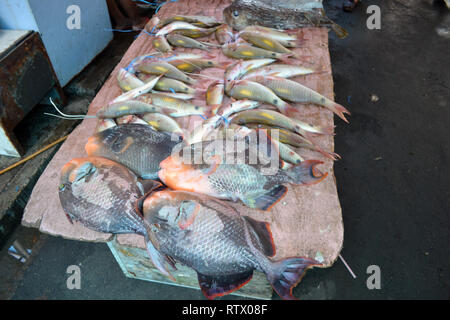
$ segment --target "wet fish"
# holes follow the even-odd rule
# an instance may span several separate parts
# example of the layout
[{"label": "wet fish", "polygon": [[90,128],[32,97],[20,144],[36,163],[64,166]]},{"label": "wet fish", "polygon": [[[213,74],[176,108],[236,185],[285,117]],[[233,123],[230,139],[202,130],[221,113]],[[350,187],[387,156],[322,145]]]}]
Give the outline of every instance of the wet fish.
[{"label": "wet fish", "polygon": [[234,35],[231,28],[226,24],[223,24],[217,28],[215,32],[215,37],[219,44],[221,45],[225,44],[230,43],[233,41],[234,41]]},{"label": "wet fish", "polygon": [[153,130],[150,126],[139,124],[125,124],[107,129],[90,137],[84,149],[89,156],[96,156],[106,158],[124,165],[131,170],[138,176],[145,179],[152,179],[157,178],[157,173],[160,167],[160,162],[170,155],[173,147],[179,142],[173,140],[169,134]]},{"label": "wet fish", "polygon": [[127,124],[132,123],[146,125],[148,125],[148,123],[135,115],[127,115],[117,118],[116,119],[116,123],[119,125]]},{"label": "wet fish", "polygon": [[113,127],[117,125],[115,121],[113,119],[109,119],[105,118],[106,119],[99,119],[96,128],[96,132],[100,132],[105,130],[111,127]]},{"label": "wet fish", "polygon": [[236,80],[252,70],[264,66],[268,65],[277,60],[273,59],[253,59],[251,60],[242,60],[234,63],[227,67],[224,75],[225,81],[225,89],[227,93],[231,89],[232,81]]},{"label": "wet fish", "polygon": [[205,28],[192,29],[183,29],[174,31],[175,34],[180,34],[189,37],[194,38],[198,38],[205,37],[210,35],[216,31],[217,27],[213,27],[211,28],[203,29]]},{"label": "wet fish", "polygon": [[194,84],[196,81],[184,73],[174,66],[166,62],[152,62],[148,63],[144,61],[136,67],[138,70],[149,74],[162,75],[173,79],[182,81],[189,84]]},{"label": "wet fish", "polygon": [[[171,92],[173,93],[177,92],[189,94],[193,94],[197,91],[195,89],[178,80],[173,79],[171,78],[163,77],[155,84],[154,89],[161,91]],[[154,76],[146,74],[141,74],[139,77],[145,82],[153,80]]]},{"label": "wet fish", "polygon": [[278,42],[283,45],[287,47],[298,47],[303,39],[303,36],[299,37],[299,31],[295,34],[289,33],[284,30],[279,30],[258,25],[252,25],[248,26],[239,32],[239,36],[247,34],[258,34],[265,37]]},{"label": "wet fish", "polygon": [[330,27],[341,38],[347,37],[348,32],[327,17],[323,8],[322,1],[314,0],[281,1],[265,0],[238,0],[233,2],[230,6],[224,9],[223,14],[226,22],[236,30],[241,30],[248,26],[258,25],[278,29],[295,29],[310,26],[321,26]]},{"label": "wet fish", "polygon": [[305,137],[308,137],[308,132],[320,134],[330,134],[329,131],[331,129],[324,129],[318,126],[315,126],[299,120],[288,117],[278,112],[270,110],[249,110],[247,111],[243,111],[234,115],[231,119],[231,122],[241,125],[245,125],[249,123],[253,123],[266,124],[270,126],[274,126],[284,128],[293,132],[295,132]]},{"label": "wet fish", "polygon": [[[201,193],[221,199],[240,200],[250,207],[269,211],[286,193],[288,189],[282,184],[308,185],[318,183],[328,175],[318,171],[315,166],[323,162],[315,160],[308,160],[285,171],[279,168],[279,155],[270,139],[265,140],[261,139],[257,143],[243,139],[239,140],[240,144],[226,139],[218,139],[211,141],[203,141],[184,148],[179,152],[174,152],[160,164],[159,178],[171,189]],[[262,152],[264,157],[258,157]]]},{"label": "wet fish", "polygon": [[210,30],[208,29],[204,29],[189,23],[180,21],[176,21],[169,24],[160,29],[159,30],[156,34],[156,36],[163,36],[177,30],[188,30],[200,32],[205,32]]},{"label": "wet fish", "polygon": [[233,44],[226,44],[222,46],[222,50],[224,54],[228,57],[236,59],[251,59],[272,58],[277,59],[286,61],[285,60],[293,54],[289,54],[279,53],[275,52],[252,46],[244,44],[231,43]]},{"label": "wet fish", "polygon": [[168,36],[167,34],[167,39],[171,45],[177,47],[190,48],[203,50],[208,51],[213,45],[201,42],[193,39],[189,37],[178,34],[169,34]]},{"label": "wet fish", "polygon": [[129,100],[134,99],[145,93],[150,92],[154,87],[161,77],[162,75],[159,76],[155,78],[150,81],[149,81],[143,85],[126,92],[112,100],[109,104],[112,104]]},{"label": "wet fish", "polygon": [[224,95],[224,86],[223,82],[217,81],[213,81],[208,87],[206,91],[206,105],[210,107],[212,111],[213,114],[216,114],[218,109],[222,104]]},{"label": "wet fish", "polygon": [[227,121],[229,117],[233,114],[247,110],[255,109],[256,108],[260,106],[260,104],[258,101],[248,100],[238,100],[231,103],[227,106],[219,110],[218,114]]},{"label": "wet fish", "polygon": [[190,100],[195,98],[197,96],[194,94],[188,94],[180,93],[174,92],[176,93],[168,92],[164,92],[160,91],[152,90],[153,93],[155,93],[167,96],[178,99],[186,100]]},{"label": "wet fish", "polygon": [[315,73],[320,71],[310,68],[292,65],[280,64],[270,64],[272,65],[265,66],[251,70],[243,75],[241,79],[251,79],[252,77],[263,76],[274,76],[284,78],[288,78]]},{"label": "wet fish", "polygon": [[205,115],[206,112],[205,107],[198,106],[185,100],[174,98],[167,95],[161,94],[152,93],[141,96],[139,99],[144,102],[153,104],[153,105],[172,110],[171,112],[160,112],[168,115],[172,117],[179,117],[195,115]]},{"label": "wet fish", "polygon": [[219,65],[214,61],[210,59],[191,59],[187,60],[183,59],[179,59],[177,60],[169,61],[169,63],[177,68],[182,71],[191,73],[198,72],[206,68],[219,67]]},{"label": "wet fish", "polygon": [[327,108],[333,112],[346,122],[348,123],[348,121],[343,114],[350,114],[350,112],[343,106],[327,98],[313,90],[295,81],[277,77],[260,76],[258,77],[253,77],[252,80],[270,88],[279,96],[284,99],[294,102],[309,103],[317,104]]},{"label": "wet fish", "polygon": [[163,114],[157,113],[149,113],[144,115],[142,119],[152,126],[154,128],[159,131],[162,131],[167,132],[172,134],[173,133],[177,134],[182,137],[185,135],[184,130],[179,126],[177,122],[170,117]]},{"label": "wet fish", "polygon": [[258,101],[272,105],[276,106],[281,112],[286,113],[290,106],[284,101],[277,96],[272,90],[265,86],[259,83],[253,81],[245,80],[238,80],[233,82],[229,91],[228,95],[236,99],[249,99]]},{"label": "wet fish", "polygon": [[164,27],[164,26],[173,22],[180,21],[190,23],[196,26],[203,27],[212,27],[216,26],[220,24],[214,17],[206,16],[183,15],[182,15],[176,15],[166,19],[158,24],[158,28]]},{"label": "wet fish", "polygon": [[159,253],[153,245],[153,235],[150,227],[136,210],[134,205],[137,199],[143,196],[148,191],[160,184],[153,181],[141,181],[129,170],[124,166],[104,158],[96,157],[72,159],[62,169],[59,190],[59,198],[62,206],[70,222],[77,221],[88,228],[96,231],[116,234],[125,233],[136,233],[145,237],[148,252],[155,266],[164,274],[173,278],[165,265],[169,260]]},{"label": "wet fish", "polygon": [[96,116],[101,119],[110,118],[117,118],[122,116],[129,115],[142,114],[151,112],[168,113],[172,113],[178,111],[174,108],[162,107],[154,105],[137,100],[127,100],[129,101],[118,102],[104,107],[97,112]]},{"label": "wet fish", "polygon": [[126,92],[139,87],[143,86],[145,83],[143,82],[134,75],[123,68],[120,68],[118,72],[117,77],[118,83],[121,89]]},{"label": "wet fish", "polygon": [[254,270],[264,272],[275,291],[284,299],[296,299],[292,294],[292,288],[296,286],[308,268],[319,265],[317,261],[303,257],[297,257],[274,261],[268,258],[275,255],[276,250],[273,241],[270,225],[266,222],[258,221],[246,216],[240,215],[238,211],[222,201],[207,197],[185,192],[166,190],[151,193],[143,202],[143,211],[145,219],[149,224],[158,226],[158,230],[155,234],[161,252],[192,268],[197,272],[200,287],[204,295],[209,299],[228,294],[240,288],[250,281]]},{"label": "wet fish", "polygon": [[293,53],[293,52],[285,47],[278,41],[269,37],[263,35],[259,33],[245,32],[243,32],[239,34],[240,37],[250,43],[260,48],[275,52],[282,53]]},{"label": "wet fish", "polygon": [[161,36],[156,36],[152,38],[152,44],[155,49],[159,51],[164,53],[171,52],[172,50],[172,48],[166,38],[167,37]]}]

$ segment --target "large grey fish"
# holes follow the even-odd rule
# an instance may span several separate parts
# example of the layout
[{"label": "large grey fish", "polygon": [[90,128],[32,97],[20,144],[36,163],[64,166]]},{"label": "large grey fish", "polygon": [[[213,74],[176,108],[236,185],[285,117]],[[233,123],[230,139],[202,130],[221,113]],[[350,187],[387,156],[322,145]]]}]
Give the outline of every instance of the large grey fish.
[{"label": "large grey fish", "polygon": [[130,123],[113,127],[97,133],[88,139],[85,149],[89,156],[97,156],[106,158],[124,165],[134,172],[138,176],[145,179],[153,179],[157,177],[160,162],[170,155],[174,146],[178,143],[177,136],[172,136],[166,133],[153,130],[150,126],[141,124]]},{"label": "large grey fish", "polygon": [[255,220],[247,216],[241,216],[237,210],[220,200],[188,192],[165,190],[151,193],[143,202],[143,208],[144,218],[149,224],[157,226],[155,234],[161,253],[169,256],[179,262],[192,268],[197,272],[199,284],[204,295],[209,299],[228,294],[240,288],[251,280],[254,270],[264,272],[271,285],[282,299],[296,299],[292,294],[292,290],[301,279],[307,269],[314,266],[320,265],[317,261],[302,257],[295,257],[274,261],[268,258],[275,255],[275,248],[269,223]]},{"label": "large grey fish", "polygon": [[341,39],[347,36],[347,31],[335,23],[327,17],[324,11],[321,0],[285,0],[281,1],[265,0],[234,0],[230,6],[224,9],[223,14],[226,22],[236,30],[241,30],[248,26],[257,25],[279,29],[296,29],[301,27],[314,26],[326,26],[332,28]]},{"label": "large grey fish", "polygon": [[151,228],[143,219],[142,215],[135,208],[136,201],[154,188],[159,187],[160,183],[150,180],[145,181],[139,180],[137,176],[124,166],[104,158],[97,157],[71,159],[62,169],[59,190],[59,196],[61,204],[70,222],[77,221],[90,229],[100,232],[119,234],[124,233],[134,233],[145,236],[148,252],[155,266],[164,274],[171,277],[164,263],[172,261],[162,256],[153,245],[155,241]]},{"label": "large grey fish", "polygon": [[171,189],[200,193],[218,198],[236,201],[240,200],[250,207],[269,211],[286,193],[287,189],[283,184],[309,185],[318,183],[328,175],[321,172],[314,167],[323,162],[315,160],[304,161],[288,170],[280,170],[279,154],[270,139],[259,136],[253,140],[249,139],[232,141],[218,138],[211,141],[202,141],[183,148],[178,152],[174,152],[160,164],[159,178]]}]

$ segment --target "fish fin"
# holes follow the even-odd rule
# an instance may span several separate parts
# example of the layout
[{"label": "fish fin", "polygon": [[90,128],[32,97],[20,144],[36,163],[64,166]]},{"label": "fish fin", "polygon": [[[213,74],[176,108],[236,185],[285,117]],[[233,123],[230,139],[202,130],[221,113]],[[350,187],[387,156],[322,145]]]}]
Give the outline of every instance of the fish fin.
[{"label": "fish fin", "polygon": [[[147,250],[153,264],[161,273],[165,275],[172,280],[176,282],[176,280],[171,273],[167,269],[166,263],[169,263],[168,259],[159,252],[154,245],[154,243],[158,243],[157,242],[154,236],[148,235],[145,237]],[[153,232],[149,230],[148,233],[149,233]]]},{"label": "fish fin", "polygon": [[280,185],[271,189],[265,193],[253,199],[243,201],[250,207],[266,211],[270,211],[287,193],[287,187]]},{"label": "fish fin", "polygon": [[242,217],[250,224],[257,235],[264,254],[269,257],[274,257],[276,250],[272,234],[269,223],[267,222],[254,220],[254,219],[247,216]]},{"label": "fish fin", "polygon": [[311,185],[316,184],[323,180],[327,177],[328,173],[327,172],[323,173],[315,168],[316,165],[324,163],[322,161],[314,160],[306,160],[299,164],[294,166],[290,169],[286,170],[286,174],[290,177],[290,181],[288,182],[300,185]]},{"label": "fish fin", "polygon": [[320,263],[312,259],[304,258],[287,258],[273,263],[271,272],[267,273],[268,280],[273,288],[282,299],[291,300],[298,300],[292,294],[293,289],[301,280],[304,275],[306,270],[311,267],[321,265]]},{"label": "fish fin", "polygon": [[198,272],[198,279],[201,290],[205,297],[211,300],[217,297],[226,295],[239,289],[249,282],[252,278],[253,274],[253,270],[247,272],[236,274],[230,275],[216,276],[204,275]]}]

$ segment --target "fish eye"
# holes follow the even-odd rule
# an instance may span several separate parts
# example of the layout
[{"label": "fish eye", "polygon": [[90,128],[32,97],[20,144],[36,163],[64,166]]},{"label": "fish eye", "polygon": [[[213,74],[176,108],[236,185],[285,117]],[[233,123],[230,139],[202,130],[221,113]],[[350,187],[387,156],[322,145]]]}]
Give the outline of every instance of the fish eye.
[{"label": "fish eye", "polygon": [[66,187],[66,185],[65,184],[61,184],[59,187],[60,192],[61,191],[64,191]]},{"label": "fish eye", "polygon": [[240,16],[239,15],[239,12],[236,10],[233,11],[233,16],[236,17]]}]

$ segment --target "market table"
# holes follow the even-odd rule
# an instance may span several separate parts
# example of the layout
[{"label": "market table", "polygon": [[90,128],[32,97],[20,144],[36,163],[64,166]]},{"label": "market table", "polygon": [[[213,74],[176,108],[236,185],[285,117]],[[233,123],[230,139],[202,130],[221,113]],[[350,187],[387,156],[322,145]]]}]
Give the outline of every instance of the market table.
[{"label": "market table", "polygon": [[[178,271],[173,273],[178,282],[175,283],[161,275],[152,265],[147,256],[142,236],[125,234],[115,236],[90,230],[78,223],[70,224],[59,202],[58,189],[60,171],[64,164],[73,158],[86,156],[84,146],[89,138],[95,131],[97,119],[85,119],[70,135],[51,161],[35,186],[24,212],[22,225],[39,228],[40,232],[75,240],[107,243],[126,276],[134,278],[198,288],[195,272],[189,268],[180,266]],[[331,266],[337,258],[343,243],[343,227],[342,216],[333,169],[333,161],[316,152],[301,149],[298,153],[307,159],[317,159],[323,161],[320,170],[329,172],[327,178],[320,183],[312,186],[290,186],[287,195],[269,212],[255,211],[236,204],[241,213],[270,223],[277,252],[273,259],[296,256],[304,256],[318,260],[325,267]],[[315,28],[303,28],[303,35],[306,40],[303,46],[295,50],[298,54],[311,57],[312,66],[323,72],[298,77],[294,79],[331,99],[334,98],[330,58],[328,48],[328,29]],[[116,78],[119,68],[125,67],[136,57],[153,51],[151,37],[143,32],[133,43],[107,80],[90,105],[88,114],[93,115],[102,107],[121,93]],[[179,0],[175,2],[167,2],[156,14],[161,20],[176,14],[213,16],[222,21],[222,10],[230,4],[230,0],[218,0],[206,2],[198,0]],[[310,123],[327,127],[334,126],[333,113],[322,107],[304,104],[299,106],[301,119]],[[271,288],[264,275],[257,272],[251,282],[235,293],[244,296],[262,298],[270,298],[272,294]],[[314,141],[325,150],[334,150],[334,136],[316,136]],[[219,47],[210,51],[223,66],[231,60],[223,55]],[[183,127],[190,128],[199,117],[191,117],[177,120]],[[212,68],[202,71],[202,74],[213,77],[223,73],[222,69]],[[347,125],[339,119],[339,124]],[[213,37],[205,39],[213,41]]]}]

